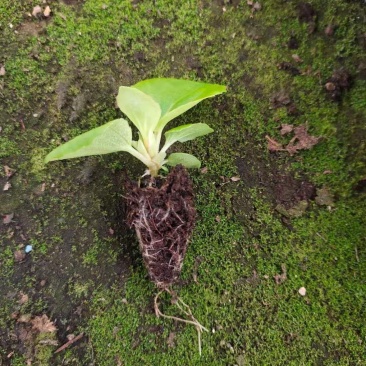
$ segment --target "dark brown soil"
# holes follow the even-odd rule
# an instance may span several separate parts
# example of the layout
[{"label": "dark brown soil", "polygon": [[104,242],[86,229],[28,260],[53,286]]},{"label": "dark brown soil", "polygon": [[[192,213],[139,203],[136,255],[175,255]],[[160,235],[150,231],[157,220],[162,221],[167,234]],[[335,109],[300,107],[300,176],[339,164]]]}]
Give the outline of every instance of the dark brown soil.
[{"label": "dark brown soil", "polygon": [[166,288],[177,280],[180,274],[189,239],[191,235],[195,221],[196,215],[193,202],[193,192],[192,183],[185,168],[177,165],[171,172],[159,188],[159,180],[151,181],[147,187],[139,187],[136,182],[127,181],[126,186],[127,191],[128,225],[134,228],[139,240],[141,253],[150,278],[159,288]]},{"label": "dark brown soil", "polygon": [[325,88],[330,98],[335,101],[340,101],[342,97],[344,91],[348,90],[350,88],[351,84],[351,75],[345,70],[341,69],[336,71],[335,71],[330,78],[326,81]]},{"label": "dark brown soil", "polygon": [[258,164],[255,157],[256,153],[254,148],[253,152],[248,154],[247,159],[237,158],[236,162],[240,176],[247,189],[257,187],[268,197],[272,197],[272,204],[275,206],[280,204],[287,209],[291,208],[301,201],[309,201],[315,197],[315,187],[313,184],[303,177],[299,178],[295,178],[293,172],[287,172],[283,167],[277,166],[275,160],[267,168],[263,165],[258,166]]}]

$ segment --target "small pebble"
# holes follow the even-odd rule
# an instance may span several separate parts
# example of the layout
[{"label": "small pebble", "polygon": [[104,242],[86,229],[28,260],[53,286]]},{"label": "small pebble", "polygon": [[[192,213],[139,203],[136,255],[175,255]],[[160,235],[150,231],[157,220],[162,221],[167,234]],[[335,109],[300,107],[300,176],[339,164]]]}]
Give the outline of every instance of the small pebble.
[{"label": "small pebble", "polygon": [[306,288],[305,287],[301,287],[298,291],[301,296],[305,296],[306,294]]},{"label": "small pebble", "polygon": [[25,253],[27,253],[31,252],[33,248],[32,249],[32,245],[27,245],[25,248]]}]

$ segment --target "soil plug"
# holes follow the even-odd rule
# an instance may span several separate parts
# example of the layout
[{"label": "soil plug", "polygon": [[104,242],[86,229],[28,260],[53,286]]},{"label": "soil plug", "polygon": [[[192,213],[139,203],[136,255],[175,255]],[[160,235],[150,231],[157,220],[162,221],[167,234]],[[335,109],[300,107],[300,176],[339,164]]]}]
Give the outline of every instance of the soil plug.
[{"label": "soil plug", "polygon": [[[45,162],[123,151],[128,152],[145,164],[146,168],[142,185],[126,179],[126,198],[128,209],[127,221],[130,227],[134,228],[139,242],[139,247],[150,278],[159,289],[154,301],[156,315],[194,325],[198,331],[199,352],[201,353],[201,334],[203,330],[208,331],[194,317],[189,307],[172,291],[172,286],[179,278],[188,244],[196,218],[196,212],[194,206],[193,187],[186,168],[200,168],[201,163],[195,156],[184,153],[168,153],[168,149],[176,142],[184,143],[214,131],[205,123],[186,124],[169,130],[164,133],[164,144],[161,143],[163,131],[168,123],[203,100],[225,92],[226,86],[176,79],[157,78],[142,81],[130,87],[120,86],[117,98],[117,104],[121,110],[138,130],[138,140],[133,140],[130,123],[122,118],[117,119],[82,134],[51,151],[45,158]],[[163,314],[159,308],[159,296],[166,291],[172,298],[175,304],[187,319],[179,318]],[[166,166],[174,167],[165,179],[159,173],[168,170]]]}]

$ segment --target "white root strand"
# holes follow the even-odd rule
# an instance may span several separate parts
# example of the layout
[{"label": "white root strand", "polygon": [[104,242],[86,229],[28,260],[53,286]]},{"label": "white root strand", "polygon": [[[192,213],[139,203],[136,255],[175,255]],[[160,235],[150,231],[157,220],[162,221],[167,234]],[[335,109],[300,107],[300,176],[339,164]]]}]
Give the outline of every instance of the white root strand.
[{"label": "white root strand", "polygon": [[[194,325],[197,331],[198,337],[198,343],[199,355],[201,356],[202,351],[201,342],[201,333],[204,331],[208,332],[208,329],[199,323],[197,319],[193,315],[190,308],[181,298],[177,297],[177,302],[175,303],[180,310],[187,316],[193,320],[189,320],[168,315],[162,313],[159,308],[158,300],[160,296],[163,292],[167,292],[173,297],[172,292],[168,288],[164,288],[164,289],[158,292],[154,299],[154,307],[155,313],[157,317],[162,317],[170,319],[189,324]],[[179,303],[181,303],[188,310],[185,310],[181,307]]]}]

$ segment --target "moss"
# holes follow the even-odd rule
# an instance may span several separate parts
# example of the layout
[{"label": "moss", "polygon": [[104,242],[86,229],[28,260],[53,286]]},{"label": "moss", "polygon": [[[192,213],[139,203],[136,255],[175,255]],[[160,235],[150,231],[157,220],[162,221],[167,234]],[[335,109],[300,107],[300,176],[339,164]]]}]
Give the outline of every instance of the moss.
[{"label": "moss", "polygon": [[[317,13],[315,33],[309,32],[309,24],[298,21],[297,1],[280,2],[271,0],[261,3],[263,9],[253,13],[247,2],[169,1],[135,1],[89,0],[77,5],[52,2],[53,17],[43,23],[26,15],[34,5],[31,1],[16,2],[5,0],[0,5],[1,45],[6,72],[0,81],[2,100],[0,150],[1,163],[16,169],[11,195],[1,196],[3,206],[15,213],[15,220],[1,236],[0,273],[4,280],[1,295],[6,300],[0,319],[1,328],[13,329],[9,317],[18,304],[6,295],[27,289],[30,299],[26,309],[31,313],[52,312],[60,321],[60,335],[71,325],[87,331],[92,345],[76,344],[60,356],[60,363],[80,364],[89,359],[98,364],[185,364],[189,365],[256,364],[361,364],[364,358],[363,299],[365,295],[363,239],[365,235],[364,204],[362,194],[353,189],[365,175],[364,141],[365,91],[362,64],[365,57],[363,3],[315,0],[311,2]],[[207,169],[207,174],[193,173],[199,218],[187,255],[180,284],[175,288],[210,332],[203,335],[203,356],[198,356],[195,328],[155,318],[152,306],[155,289],[147,279],[136,249],[136,239],[121,223],[123,219],[118,206],[122,196],[120,170],[127,170],[131,177],[137,177],[144,169],[125,154],[60,162],[44,167],[42,158],[53,147],[84,131],[120,116],[114,105],[114,96],[120,84],[129,85],[141,79],[157,76],[173,76],[228,84],[228,94],[204,102],[171,124],[205,122],[214,128],[214,134],[178,147],[199,157]],[[335,207],[329,210],[318,207],[312,202],[304,215],[285,226],[273,206],[274,197],[264,187],[273,170],[304,177],[318,186],[326,186],[336,195]],[[283,123],[298,125],[306,123],[312,135],[321,136],[321,141],[311,150],[290,157],[285,153],[267,154],[265,134],[280,139],[279,126]],[[326,81],[338,68],[344,68],[352,74],[352,88],[344,92],[340,104],[330,100],[323,87]],[[227,182],[228,178],[238,175],[236,162],[245,159],[248,169],[258,173],[252,181]],[[14,252],[24,240],[34,243],[34,253],[23,263],[14,263]],[[279,91],[287,94],[298,111],[291,115],[285,105],[275,109],[272,99]],[[294,76],[278,68],[281,62],[291,62],[302,74]],[[162,308],[165,313],[177,315],[177,309],[163,296]],[[272,277],[282,273],[283,264],[286,268],[286,280],[278,286]],[[323,31],[328,24],[336,25],[333,37],[326,36]],[[291,36],[296,37],[299,47],[295,50],[286,47]],[[166,344],[171,331],[176,335],[174,348]],[[21,356],[15,354],[11,364],[22,364]],[[298,289],[303,286],[308,290],[305,297],[300,296]],[[45,349],[43,360],[49,360],[49,349]],[[298,63],[292,58],[295,53],[303,60]],[[81,306],[82,318],[74,313]],[[42,279],[48,280],[44,287],[39,287]],[[25,23],[33,32],[24,32]],[[91,307],[83,300],[90,297]],[[45,192],[38,189],[45,182]],[[133,260],[132,269],[125,268]]]},{"label": "moss", "polygon": [[19,150],[16,143],[15,142],[8,139],[8,138],[5,137],[0,140],[0,158],[8,157],[11,156],[15,155],[19,153]]}]

